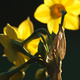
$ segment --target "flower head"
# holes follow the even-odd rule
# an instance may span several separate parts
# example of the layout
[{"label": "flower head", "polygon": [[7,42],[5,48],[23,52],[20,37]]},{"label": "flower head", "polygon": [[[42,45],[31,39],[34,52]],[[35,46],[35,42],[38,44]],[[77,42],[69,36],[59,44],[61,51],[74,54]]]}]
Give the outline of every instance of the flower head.
[{"label": "flower head", "polygon": [[57,33],[59,28],[59,22],[60,24],[62,14],[61,13],[62,10],[66,10],[67,12],[66,16],[65,17],[63,27],[70,30],[75,30],[79,29],[78,22],[78,14],[80,14],[80,1],[78,0],[44,0],[44,4],[41,4],[36,10],[34,14],[34,17],[39,21],[43,23],[47,23],[47,26],[50,33],[52,33],[52,31],[55,33]]},{"label": "flower head", "polygon": [[[11,40],[12,39],[17,40],[21,42],[25,40],[27,38],[32,34],[34,30],[33,25],[29,18],[29,17],[21,23],[18,28],[16,27],[14,27],[9,24],[6,25],[6,28],[5,26],[3,30],[4,34],[0,34],[0,43],[4,46],[4,50],[5,54],[9,60],[10,61],[14,63],[15,65],[19,66],[29,59],[29,58],[20,52],[17,51],[12,47],[10,39]],[[39,44],[39,39],[34,39],[36,40],[33,40],[26,45],[27,44],[24,45],[25,49],[26,49],[33,55],[37,52],[38,42]]]}]

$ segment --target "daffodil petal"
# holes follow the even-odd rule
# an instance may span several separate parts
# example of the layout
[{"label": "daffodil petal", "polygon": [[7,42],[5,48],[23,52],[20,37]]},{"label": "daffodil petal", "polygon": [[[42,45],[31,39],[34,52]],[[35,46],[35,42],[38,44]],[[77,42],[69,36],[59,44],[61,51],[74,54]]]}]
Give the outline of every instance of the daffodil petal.
[{"label": "daffodil petal", "polygon": [[8,71],[10,71],[18,67],[15,66],[12,66]]},{"label": "daffodil petal", "polygon": [[55,4],[60,4],[60,0],[44,0],[44,4],[45,4],[49,7],[53,6]]},{"label": "daffodil petal", "polygon": [[54,0],[44,0],[44,4],[45,4],[50,7],[55,4],[53,1]]},{"label": "daffodil petal", "polygon": [[18,67],[23,64],[25,63],[25,59],[24,58],[19,51],[18,53],[17,51],[17,58],[15,62],[14,60],[15,65]]},{"label": "daffodil petal", "polygon": [[26,45],[23,46],[28,50],[29,50],[29,51],[33,56],[38,50],[38,46],[40,39],[35,39],[33,40]]},{"label": "daffodil petal", "polygon": [[45,4],[49,7],[50,7],[56,4],[61,4],[62,1],[64,3],[66,1],[56,0],[44,0],[44,4]]},{"label": "daffodil petal", "polygon": [[25,39],[29,37],[33,32],[34,31],[33,24],[30,20],[29,17],[21,23],[18,28],[18,30],[20,34],[20,38],[24,40]]},{"label": "daffodil petal", "polygon": [[38,51],[38,47],[35,47],[35,48],[30,45],[28,47],[27,45],[27,50],[29,50],[32,55],[36,55],[34,54]]},{"label": "daffodil petal", "polygon": [[9,61],[13,62],[17,60],[17,52],[15,50],[14,51],[10,45],[7,50],[7,56],[9,60]]},{"label": "daffodil petal", "polygon": [[11,39],[17,39],[18,35],[18,32],[16,27],[13,27],[9,24],[8,23],[4,29],[4,34],[8,34],[6,35]]},{"label": "daffodil petal", "polygon": [[74,0],[60,0],[61,4],[65,6],[66,8],[66,6],[70,6],[76,1]]},{"label": "daffodil petal", "polygon": [[80,13],[80,1],[78,2],[73,5],[69,7],[66,7],[67,12],[70,13],[74,14],[75,15],[79,15]]},{"label": "daffodil petal", "polygon": [[57,19],[51,20],[51,21],[47,23],[47,27],[50,33],[52,33],[52,30],[56,35],[59,29],[59,25],[61,20],[61,18],[59,18]]},{"label": "daffodil petal", "polygon": [[6,31],[6,27],[3,28],[3,32],[6,36],[7,35]]},{"label": "daffodil petal", "polygon": [[50,18],[51,19],[50,15],[50,11],[49,7],[44,4],[41,4],[36,10],[34,14],[34,17],[39,21],[43,23],[45,23],[49,22]]},{"label": "daffodil petal", "polygon": [[24,59],[26,63],[30,58],[27,56],[21,53],[21,55]]},{"label": "daffodil petal", "polygon": [[8,35],[0,34],[0,43],[6,48],[8,48],[10,45],[9,40],[7,36]]},{"label": "daffodil petal", "polygon": [[79,27],[78,16],[74,16],[70,14],[66,14],[64,22],[65,23],[64,27],[67,29],[71,30],[75,30],[79,29]]},{"label": "daffodil petal", "polygon": [[61,0],[51,0],[56,4],[61,4]]}]

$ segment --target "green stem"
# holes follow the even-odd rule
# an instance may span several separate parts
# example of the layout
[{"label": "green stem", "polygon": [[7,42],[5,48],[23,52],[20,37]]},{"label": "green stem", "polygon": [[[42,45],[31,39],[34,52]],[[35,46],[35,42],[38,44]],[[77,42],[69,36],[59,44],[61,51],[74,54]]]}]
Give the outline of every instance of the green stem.
[{"label": "green stem", "polygon": [[10,77],[25,67],[30,64],[35,62],[39,60],[39,57],[34,57],[30,59],[27,61],[27,62],[15,69],[11,71],[8,71],[7,73],[9,77]]},{"label": "green stem", "polygon": [[44,37],[40,34],[37,35],[40,36],[42,39],[44,43],[45,46],[46,44]]},{"label": "green stem", "polygon": [[80,28],[80,14],[79,16],[79,30]]},{"label": "green stem", "polygon": [[40,34],[40,33],[48,35],[48,37],[50,41],[50,44],[51,42],[52,44],[51,39],[49,32],[45,29],[41,28],[36,30],[32,33],[32,35],[27,38],[27,39],[22,42],[22,44],[23,46],[26,42],[26,44],[32,40],[40,37],[37,35]]},{"label": "green stem", "polygon": [[64,10],[61,11],[62,13],[61,23],[61,27],[63,25],[64,17],[67,12]]},{"label": "green stem", "polygon": [[44,45],[47,51],[48,54],[49,51],[48,44],[46,42],[44,38],[41,34],[38,34],[42,39],[44,43]]},{"label": "green stem", "polygon": [[32,58],[34,56],[28,52],[23,46],[22,49],[20,52],[22,52],[22,53],[30,58]]},{"label": "green stem", "polygon": [[32,58],[34,56],[31,54],[23,47],[21,42],[11,39],[11,44],[14,50],[15,50],[22,53],[30,58]]}]

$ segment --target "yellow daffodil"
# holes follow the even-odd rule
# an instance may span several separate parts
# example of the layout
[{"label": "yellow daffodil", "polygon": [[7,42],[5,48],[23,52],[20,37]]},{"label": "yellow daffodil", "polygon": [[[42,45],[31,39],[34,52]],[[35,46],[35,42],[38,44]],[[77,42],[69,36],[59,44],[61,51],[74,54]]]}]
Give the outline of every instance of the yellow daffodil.
[{"label": "yellow daffodil", "polygon": [[[6,25],[6,28],[5,26],[3,30],[4,34],[0,34],[0,42],[4,47],[5,49],[4,50],[5,54],[9,60],[9,61],[13,62],[16,66],[19,66],[29,59],[29,58],[20,52],[18,52],[14,49],[13,48],[10,41],[12,39],[20,41],[23,41],[27,38],[32,34],[34,30],[33,25],[29,18],[29,17],[21,23],[18,28],[16,27],[14,27],[9,24]],[[36,40],[33,40],[26,45],[25,47],[33,56],[37,51],[39,41],[39,39],[34,39]]]},{"label": "yellow daffodil", "polygon": [[59,26],[61,19],[61,15],[62,17],[61,11],[63,10],[67,11],[67,14],[65,16],[63,27],[70,30],[75,30],[79,29],[78,23],[79,25],[78,20],[78,14],[80,14],[80,1],[78,0],[44,0],[44,4],[41,4],[36,10],[34,14],[34,17],[39,21],[43,23],[47,23],[47,26],[50,33],[52,33],[52,31],[55,33],[59,32],[58,31]]}]

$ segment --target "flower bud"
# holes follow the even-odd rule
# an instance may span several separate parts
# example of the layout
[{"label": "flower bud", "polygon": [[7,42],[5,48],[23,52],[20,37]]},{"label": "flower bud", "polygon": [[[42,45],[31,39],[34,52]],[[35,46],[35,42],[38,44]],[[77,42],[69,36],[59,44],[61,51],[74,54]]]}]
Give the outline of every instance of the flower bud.
[{"label": "flower bud", "polygon": [[35,76],[36,80],[44,80],[48,75],[45,68],[40,68],[42,69],[38,69]]},{"label": "flower bud", "polygon": [[[62,60],[64,59],[66,50],[66,43],[65,34],[61,25],[59,25],[59,30],[53,41],[52,45],[48,54],[46,58],[46,65],[48,73],[51,79],[52,80],[61,80],[61,72]],[[56,75],[57,75],[57,76],[56,77]]]}]

